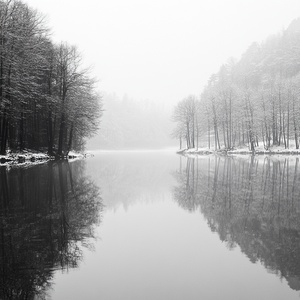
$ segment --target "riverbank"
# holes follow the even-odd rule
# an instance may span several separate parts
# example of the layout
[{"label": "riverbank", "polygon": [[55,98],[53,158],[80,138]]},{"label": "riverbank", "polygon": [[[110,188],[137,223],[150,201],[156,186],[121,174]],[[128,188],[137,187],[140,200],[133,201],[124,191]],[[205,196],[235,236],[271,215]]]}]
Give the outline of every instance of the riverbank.
[{"label": "riverbank", "polygon": [[[34,151],[30,150],[22,150],[24,151],[16,152],[12,152],[8,151],[6,155],[0,155],[0,166],[10,165],[14,165],[35,164],[44,163],[50,160],[55,160],[55,156],[49,156],[47,153]],[[85,158],[91,154],[87,154],[75,152],[71,151],[67,156],[66,159],[68,160],[81,159]]]},{"label": "riverbank", "polygon": [[287,149],[284,148],[284,146],[273,146],[266,150],[263,146],[258,146],[254,151],[248,150],[250,149],[246,147],[244,148],[240,148],[229,150],[224,149],[216,150],[211,149],[207,148],[203,148],[181,149],[176,152],[183,155],[187,154],[192,155],[208,155],[212,154],[229,155],[280,155],[278,154],[287,155],[299,155],[300,153],[300,149],[293,148]]}]

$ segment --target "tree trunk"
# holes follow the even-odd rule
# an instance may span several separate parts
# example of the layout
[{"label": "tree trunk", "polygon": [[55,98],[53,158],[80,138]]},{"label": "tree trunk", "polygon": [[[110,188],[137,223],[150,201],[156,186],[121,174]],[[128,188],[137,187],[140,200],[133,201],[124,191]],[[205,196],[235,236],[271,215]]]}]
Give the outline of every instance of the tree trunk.
[{"label": "tree trunk", "polygon": [[225,149],[227,149],[226,137],[226,133],[225,129],[224,120],[222,123],[223,130],[223,134],[224,144]]},{"label": "tree trunk", "polygon": [[52,156],[53,154],[53,129],[52,118],[52,114],[51,109],[49,109],[48,116],[48,123],[47,121],[48,128],[47,126],[48,130],[48,154]]},{"label": "tree trunk", "polygon": [[2,155],[6,155],[6,151],[8,135],[8,124],[7,117],[4,115],[2,119],[2,124],[1,141],[1,145],[0,154]]},{"label": "tree trunk", "polygon": [[59,133],[59,137],[58,146],[57,155],[60,157],[62,157],[63,151],[64,133],[65,131],[65,113],[63,112],[62,111],[61,118]]},{"label": "tree trunk", "polygon": [[73,132],[73,123],[72,123],[69,135],[68,147],[66,155],[68,155],[68,154],[70,151],[72,146]]},{"label": "tree trunk", "polygon": [[294,130],[294,134],[296,149],[299,149],[299,143],[298,139],[297,126],[296,119],[295,104],[295,99],[293,99],[293,118]]},{"label": "tree trunk", "polygon": [[210,150],[210,123],[208,119],[208,146]]},{"label": "tree trunk", "polygon": [[287,123],[287,147],[289,150],[289,146],[290,132],[290,115],[289,102],[288,104],[288,108]]},{"label": "tree trunk", "polygon": [[25,147],[24,142],[24,115],[23,108],[21,114],[20,118],[19,135],[19,147],[20,151],[24,150]]}]

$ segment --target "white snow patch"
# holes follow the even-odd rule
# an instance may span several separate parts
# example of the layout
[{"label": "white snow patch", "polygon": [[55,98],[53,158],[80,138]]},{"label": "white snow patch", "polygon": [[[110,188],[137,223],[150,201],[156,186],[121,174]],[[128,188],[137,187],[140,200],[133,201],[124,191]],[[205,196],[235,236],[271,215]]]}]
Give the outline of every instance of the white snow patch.
[{"label": "white snow patch", "polygon": [[258,145],[253,153],[247,146],[234,149],[230,150],[227,150],[223,148],[219,150],[209,149],[208,147],[204,148],[181,149],[176,152],[180,154],[197,155],[217,154],[238,155],[250,155],[254,154],[265,155],[273,155],[277,154],[284,155],[299,155],[300,153],[300,149],[296,149],[294,144],[292,142],[287,150],[284,145],[276,146],[272,146],[268,149],[266,150],[262,142]]}]

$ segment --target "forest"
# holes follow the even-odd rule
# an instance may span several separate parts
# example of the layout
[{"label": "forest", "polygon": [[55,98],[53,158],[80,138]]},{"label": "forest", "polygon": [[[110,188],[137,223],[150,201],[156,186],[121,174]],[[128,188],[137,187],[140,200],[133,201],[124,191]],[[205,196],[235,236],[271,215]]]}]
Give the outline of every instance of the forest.
[{"label": "forest", "polygon": [[28,149],[46,152],[50,155],[61,157],[66,156],[70,150],[80,150],[84,148],[85,140],[96,132],[101,114],[101,98],[95,88],[96,80],[90,76],[90,69],[83,66],[83,59],[79,51],[76,47],[63,42],[56,44],[52,41],[49,28],[45,25],[44,18],[40,13],[32,9],[21,1],[13,0],[0,1],[0,154],[4,155],[9,151],[20,151]]},{"label": "forest", "polygon": [[221,66],[218,72],[210,77],[207,84],[199,98],[192,94],[179,102],[174,109],[172,119],[176,124],[172,136],[180,141],[180,148],[198,148],[200,143],[206,145],[209,149],[218,150],[222,149],[229,150],[246,147],[253,152],[260,144],[267,150],[274,146],[280,146],[285,149],[294,148],[299,149],[300,119],[300,19],[295,19],[287,29],[275,35],[268,37],[263,43],[253,43],[246,51],[239,60],[229,59],[227,63]]}]

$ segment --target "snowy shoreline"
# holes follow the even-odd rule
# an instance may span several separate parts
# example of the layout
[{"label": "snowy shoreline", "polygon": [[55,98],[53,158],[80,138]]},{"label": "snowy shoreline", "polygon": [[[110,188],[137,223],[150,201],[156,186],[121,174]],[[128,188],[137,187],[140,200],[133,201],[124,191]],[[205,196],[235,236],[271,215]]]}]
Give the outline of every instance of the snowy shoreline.
[{"label": "snowy shoreline", "polygon": [[[36,164],[45,163],[51,160],[55,160],[56,158],[54,156],[50,156],[46,153],[42,152],[38,152],[29,150],[23,150],[25,151],[15,152],[9,152],[5,155],[0,155],[0,167],[2,166],[13,165],[29,165]],[[70,152],[69,152],[69,153],[65,159],[68,160],[83,159],[93,154],[86,153]]]},{"label": "snowy shoreline", "polygon": [[277,155],[299,155],[300,153],[300,149],[286,149],[283,147],[278,146],[274,146],[267,150],[263,149],[265,148],[259,147],[253,151],[252,151],[247,148],[243,148],[231,150],[222,149],[218,150],[214,150],[207,148],[201,148],[195,149],[197,148],[187,149],[181,149],[176,152],[177,154],[181,154],[183,155],[187,154],[196,155],[208,155],[212,154],[227,155]]}]

